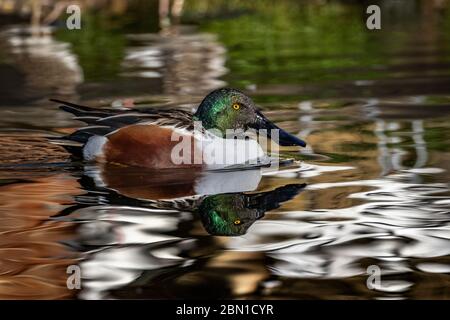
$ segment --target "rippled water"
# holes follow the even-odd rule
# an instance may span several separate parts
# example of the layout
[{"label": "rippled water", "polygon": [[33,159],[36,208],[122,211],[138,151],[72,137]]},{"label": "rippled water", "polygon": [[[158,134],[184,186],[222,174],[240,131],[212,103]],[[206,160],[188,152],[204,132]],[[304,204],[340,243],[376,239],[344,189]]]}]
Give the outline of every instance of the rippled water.
[{"label": "rippled water", "polygon": [[[40,37],[32,36],[24,26],[4,26],[0,35],[0,78],[5,84],[0,102],[0,297],[5,298],[266,298],[376,299],[381,298],[449,299],[450,263],[450,192],[449,188],[450,132],[450,59],[448,12],[412,14],[397,24],[386,18],[386,29],[376,33],[364,29],[359,6],[334,5],[327,7],[312,5],[297,10],[281,5],[274,10],[265,6],[214,20],[197,7],[186,7],[185,25],[195,18],[201,21],[196,27],[184,25],[159,32],[119,32],[99,28],[96,35],[83,30],[77,37],[59,30]],[[133,102],[138,107],[174,105],[191,110],[209,90],[226,85],[244,89],[278,125],[308,141],[308,147],[300,152],[285,151],[283,158],[296,159],[275,170],[269,168],[232,172],[157,171],[73,162],[60,147],[50,144],[45,137],[68,133],[80,125],[45,99],[56,97],[109,107]],[[80,265],[82,272],[82,290],[68,290],[66,284],[68,265]],[[381,269],[381,284],[374,289],[367,288],[368,267],[374,265]],[[113,48],[106,64],[94,52],[100,44],[87,41],[93,37]],[[390,8],[394,17],[400,12]]]}]

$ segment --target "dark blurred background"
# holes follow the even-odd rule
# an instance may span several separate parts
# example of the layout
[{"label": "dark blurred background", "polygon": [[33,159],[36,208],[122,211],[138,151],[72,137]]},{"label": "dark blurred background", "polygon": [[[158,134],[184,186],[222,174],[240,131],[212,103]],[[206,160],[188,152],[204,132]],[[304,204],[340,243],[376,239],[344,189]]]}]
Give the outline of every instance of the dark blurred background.
[{"label": "dark blurred background", "polygon": [[[0,40],[0,105],[8,105],[43,102],[49,96],[67,96],[88,99],[149,95],[181,96],[186,95],[202,95],[211,89],[225,84],[256,91],[256,95],[267,96],[280,93],[292,99],[323,98],[350,96],[375,96],[443,93],[448,87],[449,56],[450,12],[447,0],[415,0],[343,1],[325,0],[277,1],[163,0],[157,1],[127,0],[89,0],[76,2],[81,8],[82,30],[68,30],[65,25],[68,15],[65,10],[70,1],[33,0],[25,1],[0,0],[0,24],[3,30]],[[369,4],[379,4],[382,14],[382,30],[367,30],[365,22],[368,16],[365,11]],[[417,76],[434,78],[432,84],[419,84],[411,80]],[[387,80],[383,85],[372,87],[366,84],[375,80]],[[23,29],[24,23],[34,28]]]}]

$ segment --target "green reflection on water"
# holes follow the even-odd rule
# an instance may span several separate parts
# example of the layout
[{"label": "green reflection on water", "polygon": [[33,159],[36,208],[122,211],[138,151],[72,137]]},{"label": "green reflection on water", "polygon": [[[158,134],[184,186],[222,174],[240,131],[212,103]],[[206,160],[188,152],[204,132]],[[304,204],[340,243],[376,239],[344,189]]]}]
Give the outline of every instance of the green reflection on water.
[{"label": "green reflection on water", "polygon": [[427,149],[431,150],[442,151],[450,151],[450,127],[430,127],[426,129],[424,134],[424,138],[427,144]]},{"label": "green reflection on water", "polygon": [[[224,43],[228,50],[227,67],[232,71],[224,78],[233,85],[242,86],[250,84],[305,83],[311,81],[320,81],[360,77],[370,79],[377,78],[379,73],[368,68],[360,69],[356,67],[365,67],[383,62],[380,56],[380,48],[365,27],[360,6],[349,6],[333,3],[327,6],[301,5],[287,1],[281,1],[275,6],[265,0],[252,7],[250,11],[232,18],[210,20],[201,25],[202,30],[218,34],[220,41]],[[356,68],[351,72],[330,72],[330,68],[338,70],[344,68]]]},{"label": "green reflection on water", "polygon": [[[357,3],[333,2],[323,5],[314,2],[281,0],[276,2],[264,0],[260,1],[226,1],[222,0],[200,1],[187,0],[185,4],[182,19],[184,23],[197,24],[202,31],[216,34],[227,50],[226,66],[230,71],[223,78],[230,86],[243,87],[254,84],[261,85],[304,85],[315,83],[361,79],[368,80],[382,79],[387,74],[379,69],[393,61],[390,53],[411,50],[411,41],[423,25],[418,4],[410,4],[414,10],[386,11],[383,17],[383,29],[379,31],[368,31],[365,26],[365,6]],[[105,11],[82,13],[82,30],[72,31],[62,28],[57,33],[58,39],[71,43],[85,74],[86,81],[107,80],[120,75],[120,66],[127,43],[125,34],[140,32],[154,33],[159,30],[158,11],[158,1],[135,1],[124,13],[114,15]],[[446,10],[439,21],[430,22],[432,30],[437,31],[442,40],[449,40],[450,20],[450,10]],[[317,97],[307,92],[290,92],[291,100],[306,99]],[[321,97],[334,97],[339,89],[324,88]],[[447,49],[450,42],[437,39],[436,43]],[[275,101],[275,97],[257,97],[265,102]],[[440,57],[441,61],[449,61],[450,55]]]},{"label": "green reflection on water", "polygon": [[[61,41],[68,42],[72,45],[73,52],[77,55],[80,65],[84,72],[85,81],[91,81],[110,80],[117,77],[119,74],[126,47],[128,44],[126,37],[127,33],[145,32],[154,33],[158,31],[158,18],[157,1],[134,1],[121,13],[112,13],[106,10],[83,10],[80,30],[70,30],[64,27],[59,28],[56,34],[56,38]],[[60,22],[64,23],[66,16]]]},{"label": "green reflection on water", "polygon": [[62,41],[71,43],[73,52],[77,55],[79,63],[83,70],[86,81],[92,81],[107,80],[113,78],[119,73],[120,65],[124,55],[125,45],[125,38],[123,33],[111,27],[107,27],[109,18],[105,15],[100,13],[98,14],[88,12],[83,14],[82,27],[80,30],[69,30],[65,28],[60,28],[56,34],[56,38]]}]

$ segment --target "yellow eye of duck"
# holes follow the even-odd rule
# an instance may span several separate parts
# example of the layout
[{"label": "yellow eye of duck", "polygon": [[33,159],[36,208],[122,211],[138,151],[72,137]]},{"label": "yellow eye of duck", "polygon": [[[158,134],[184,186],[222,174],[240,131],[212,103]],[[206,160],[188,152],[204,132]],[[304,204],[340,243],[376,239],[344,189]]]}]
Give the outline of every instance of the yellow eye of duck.
[{"label": "yellow eye of duck", "polygon": [[232,105],[233,109],[238,110],[240,107],[241,106],[237,103],[235,103]]},{"label": "yellow eye of duck", "polygon": [[234,221],[235,226],[236,225],[238,225],[242,222],[238,219]]}]

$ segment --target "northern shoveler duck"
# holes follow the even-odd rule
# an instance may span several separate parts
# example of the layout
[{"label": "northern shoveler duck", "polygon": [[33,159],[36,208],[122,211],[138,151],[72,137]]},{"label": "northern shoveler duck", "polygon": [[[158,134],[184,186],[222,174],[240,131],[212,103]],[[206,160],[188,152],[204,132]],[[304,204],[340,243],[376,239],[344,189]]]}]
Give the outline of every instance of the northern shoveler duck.
[{"label": "northern shoveler duck", "polygon": [[[213,91],[204,98],[195,113],[176,109],[147,109],[143,110],[133,109],[120,110],[92,108],[54,99],[52,101],[63,104],[60,108],[75,115],[77,119],[89,125],[57,140],[75,156],[86,160],[144,167],[158,169],[163,168],[186,167],[216,168],[245,163],[255,159],[263,159],[266,155],[257,141],[252,139],[227,139],[228,130],[246,131],[250,129],[258,130],[265,129],[269,138],[274,138],[271,134],[276,131],[278,135],[278,144],[282,146],[307,146],[304,141],[278,127],[265,117],[256,107],[253,101],[243,93],[235,89],[225,88]],[[195,130],[198,122],[201,126],[201,130]],[[182,148],[188,144],[189,148]]]}]

